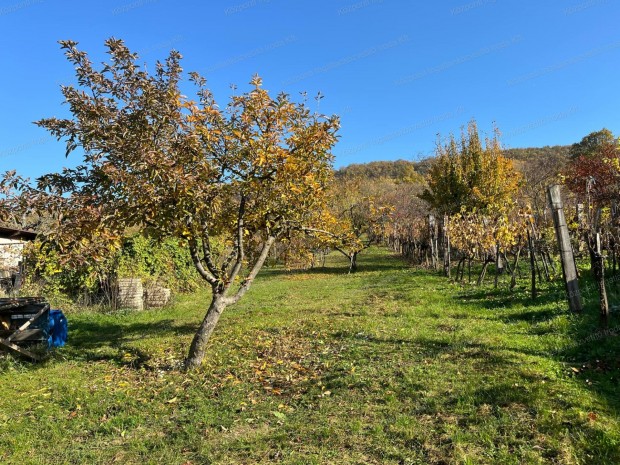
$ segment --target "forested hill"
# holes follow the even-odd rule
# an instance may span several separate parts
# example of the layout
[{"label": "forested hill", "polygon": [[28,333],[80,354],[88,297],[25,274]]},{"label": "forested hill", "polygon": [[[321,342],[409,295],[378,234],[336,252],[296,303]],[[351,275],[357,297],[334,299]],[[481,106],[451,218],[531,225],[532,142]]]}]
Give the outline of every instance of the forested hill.
[{"label": "forested hill", "polygon": [[563,146],[546,146],[539,148],[517,148],[504,150],[504,154],[505,156],[514,160],[525,161],[529,161],[533,159],[537,159],[543,157],[548,157],[557,160],[561,159],[566,160],[568,159],[571,146],[567,145]]},{"label": "forested hill", "polygon": [[[352,164],[341,168],[336,171],[336,177],[341,178],[357,177],[369,179],[387,178],[400,180],[410,178],[416,173],[424,175],[429,169],[432,158],[428,158],[416,162],[404,160],[388,161],[376,161],[363,164]],[[569,157],[570,145],[558,146],[546,146],[538,148],[513,148],[504,150],[504,156],[514,160],[517,168],[523,170],[528,165],[554,167],[560,171]]]},{"label": "forested hill", "polygon": [[338,169],[335,174],[337,178],[354,178],[377,179],[381,178],[400,179],[406,179],[416,174],[416,163],[400,159],[395,161],[377,161],[361,164],[352,164]]}]

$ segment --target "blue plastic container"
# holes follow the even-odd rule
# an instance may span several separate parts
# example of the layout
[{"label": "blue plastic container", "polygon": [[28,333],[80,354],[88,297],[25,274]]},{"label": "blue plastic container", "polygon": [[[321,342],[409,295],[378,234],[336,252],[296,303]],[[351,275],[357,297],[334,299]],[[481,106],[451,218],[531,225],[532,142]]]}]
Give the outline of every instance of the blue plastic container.
[{"label": "blue plastic container", "polygon": [[51,310],[49,315],[48,338],[48,346],[51,348],[64,346],[68,337],[68,323],[66,318],[61,310]]}]

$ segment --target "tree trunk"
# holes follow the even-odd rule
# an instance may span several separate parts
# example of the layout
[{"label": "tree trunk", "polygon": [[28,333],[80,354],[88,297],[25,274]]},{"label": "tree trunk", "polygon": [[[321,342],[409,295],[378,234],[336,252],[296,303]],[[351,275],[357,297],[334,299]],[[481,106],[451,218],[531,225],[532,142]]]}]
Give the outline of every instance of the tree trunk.
[{"label": "tree trunk", "polygon": [[549,268],[547,261],[546,256],[544,252],[540,252],[539,255],[543,265],[543,269],[547,283],[548,282],[552,279],[551,278]]},{"label": "tree trunk", "polygon": [[[540,255],[535,252],[534,253],[535,263],[536,271],[537,269],[538,280],[540,284],[543,281],[541,267],[539,263],[539,256]],[[532,239],[533,243],[534,243],[533,248],[534,252],[535,251],[535,244],[534,239]]]},{"label": "tree trunk", "polygon": [[351,273],[357,271],[357,258],[358,252],[354,252],[349,256],[350,264],[349,273]]},{"label": "tree trunk", "polygon": [[451,277],[451,251],[449,231],[449,217],[445,214],[443,222],[443,250],[444,272],[445,276],[449,278]]},{"label": "tree trunk", "polygon": [[604,268],[604,258],[601,251],[600,234],[597,233],[593,238],[586,234],[586,241],[588,245],[591,263],[592,272],[598,288],[600,309],[600,317],[602,327],[607,327],[609,319],[609,308],[605,285]]},{"label": "tree trunk", "polygon": [[511,278],[510,289],[511,291],[515,288],[516,284],[516,275],[519,263],[519,260],[521,251],[521,247],[518,247],[514,263],[513,268],[511,271]]},{"label": "tree trunk", "polygon": [[[580,230],[583,231],[587,230],[587,218],[585,209],[583,203],[577,203],[576,208],[577,220]],[[577,248],[578,252],[583,252],[586,248],[588,246],[583,237],[578,237],[578,244]]]},{"label": "tree trunk", "polygon": [[502,273],[503,275],[504,268],[503,261],[500,250],[499,243],[496,247],[495,267],[496,267],[495,273],[494,286],[496,289],[498,286],[499,277]]},{"label": "tree trunk", "polygon": [[556,272],[554,261],[551,255],[548,250],[545,250],[544,252],[547,258],[547,260],[550,266],[553,273],[557,273]]},{"label": "tree trunk", "polygon": [[[241,268],[244,257],[242,245],[239,248],[237,262],[229,276],[229,282],[226,286],[211,277],[209,281],[212,286],[213,295],[211,303],[203,320],[191,343],[189,352],[185,362],[185,370],[191,370],[200,366],[204,358],[208,341],[216,326],[222,313],[228,305],[237,303],[250,288],[254,280],[266,261],[270,250],[276,238],[270,235],[263,245],[260,253],[248,275],[242,282],[235,294],[229,296],[228,292]],[[202,266],[200,261],[195,254],[193,258],[198,271]],[[242,244],[242,226],[240,229],[240,235],[239,244]]]},{"label": "tree trunk", "polygon": [[491,261],[486,258],[485,257],[485,262],[484,262],[482,270],[477,281],[477,285],[480,286],[483,282],[486,275],[487,269],[490,263],[492,263],[492,259]]},{"label": "tree trunk", "polygon": [[513,269],[509,259],[507,255],[503,253],[502,252],[502,256],[504,267],[504,273],[508,273],[512,278],[513,273]]},{"label": "tree trunk", "polygon": [[227,305],[225,300],[222,295],[218,293],[214,293],[210,306],[201,324],[192,341],[188,355],[185,361],[185,368],[189,370],[197,368],[202,364],[205,354],[208,341],[220,317]]},{"label": "tree trunk", "polygon": [[466,257],[464,255],[459,261],[457,266],[456,273],[456,280],[458,281],[462,281],[463,279],[463,272],[464,270]]},{"label": "tree trunk", "polygon": [[438,267],[437,232],[437,226],[436,221],[434,215],[428,215],[430,244],[431,252],[432,266],[435,271]]}]

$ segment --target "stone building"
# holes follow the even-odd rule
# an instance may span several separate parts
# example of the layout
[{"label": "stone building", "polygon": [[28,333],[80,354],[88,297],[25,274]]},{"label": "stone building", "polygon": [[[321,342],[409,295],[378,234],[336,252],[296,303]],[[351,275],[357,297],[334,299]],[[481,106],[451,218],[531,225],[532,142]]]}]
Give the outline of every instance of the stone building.
[{"label": "stone building", "polygon": [[0,290],[5,292],[19,287],[21,280],[21,271],[22,254],[25,243],[36,239],[36,233],[28,231],[19,230],[11,228],[0,227]]}]

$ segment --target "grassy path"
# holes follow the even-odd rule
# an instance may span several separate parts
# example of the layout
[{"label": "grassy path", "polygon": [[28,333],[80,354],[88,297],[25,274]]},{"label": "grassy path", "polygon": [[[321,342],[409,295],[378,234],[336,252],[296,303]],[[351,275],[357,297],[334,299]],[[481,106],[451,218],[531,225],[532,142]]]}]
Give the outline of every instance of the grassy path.
[{"label": "grassy path", "polygon": [[531,303],[523,289],[511,295],[488,288],[462,287],[431,273],[410,268],[386,251],[375,249],[360,257],[360,272],[348,277],[345,263],[333,256],[325,269],[307,273],[266,270],[243,301],[225,313],[214,337],[206,364],[200,372],[185,375],[176,370],[209,298],[207,293],[183,297],[169,309],[107,315],[84,313],[69,315],[71,344],[40,366],[31,366],[0,358],[0,464],[249,464],[254,463],[333,464],[615,464],[620,463],[620,364],[618,332],[597,333],[595,316],[569,317],[552,296]]}]

